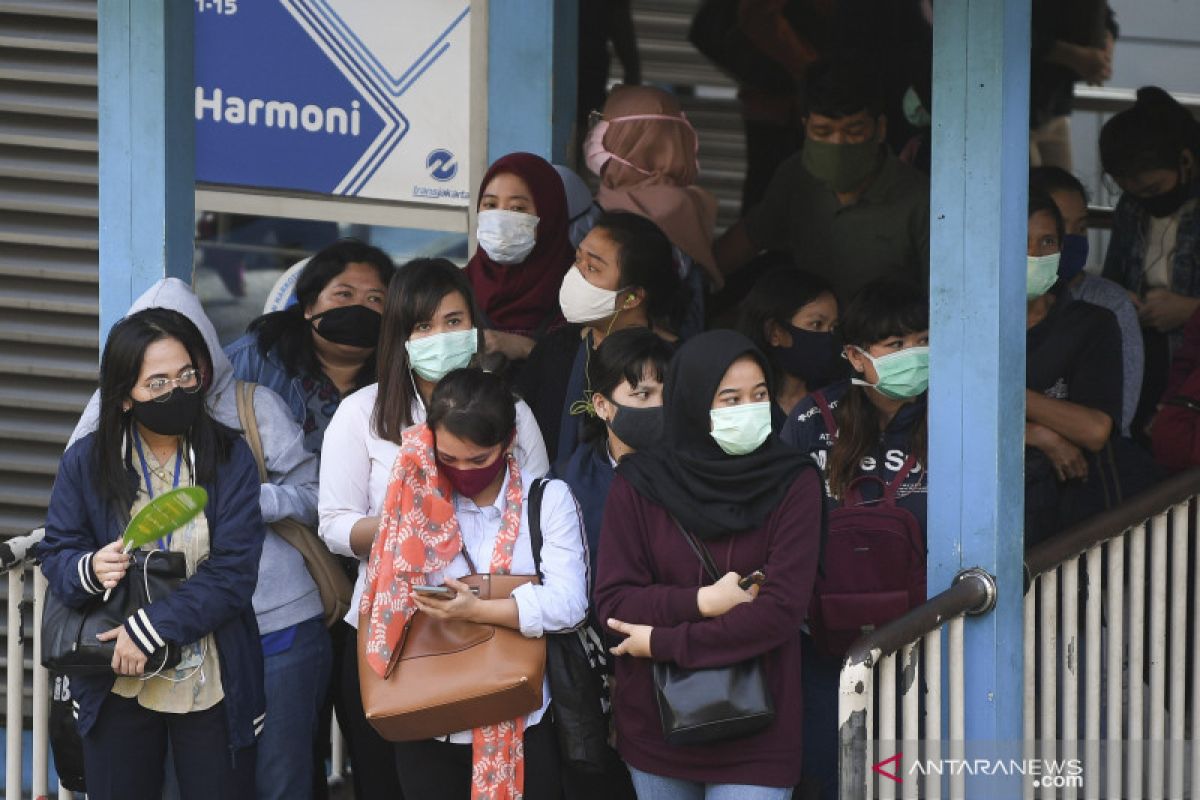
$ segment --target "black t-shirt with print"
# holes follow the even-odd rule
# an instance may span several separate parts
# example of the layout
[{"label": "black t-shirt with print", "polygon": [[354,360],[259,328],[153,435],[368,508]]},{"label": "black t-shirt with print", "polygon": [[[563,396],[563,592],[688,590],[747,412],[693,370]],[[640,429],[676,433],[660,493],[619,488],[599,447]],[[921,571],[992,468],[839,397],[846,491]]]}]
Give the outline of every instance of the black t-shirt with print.
[{"label": "black t-shirt with print", "polygon": [[1122,371],[1122,347],[1118,323],[1111,311],[1086,302],[1069,300],[1065,294],[1059,294],[1044,320],[1027,331],[1027,388],[1055,399],[1065,400],[1106,413],[1115,423],[1121,419],[1123,378]]}]

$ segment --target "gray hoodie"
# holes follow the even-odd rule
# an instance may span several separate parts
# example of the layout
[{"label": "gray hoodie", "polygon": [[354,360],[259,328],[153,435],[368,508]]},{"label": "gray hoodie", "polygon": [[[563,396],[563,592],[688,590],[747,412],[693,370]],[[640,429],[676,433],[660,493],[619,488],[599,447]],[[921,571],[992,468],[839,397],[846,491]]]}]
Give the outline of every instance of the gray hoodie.
[{"label": "gray hoodie", "polygon": [[[316,528],[318,457],[304,449],[304,435],[281,397],[259,385],[254,394],[254,407],[269,478],[260,488],[260,507],[264,523],[291,517]],[[260,561],[258,583],[252,600],[261,634],[277,631],[322,614],[323,608],[317,588],[299,552],[268,528]],[[170,308],[183,314],[196,325],[208,345],[214,374],[205,400],[211,417],[236,431],[242,428],[237,413],[235,383],[232,366],[222,350],[215,330],[193,291],[179,279],[169,278],[158,281],[131,305],[128,314],[150,307]],[[99,391],[93,394],[72,435],[67,447],[96,428],[99,411]]]}]

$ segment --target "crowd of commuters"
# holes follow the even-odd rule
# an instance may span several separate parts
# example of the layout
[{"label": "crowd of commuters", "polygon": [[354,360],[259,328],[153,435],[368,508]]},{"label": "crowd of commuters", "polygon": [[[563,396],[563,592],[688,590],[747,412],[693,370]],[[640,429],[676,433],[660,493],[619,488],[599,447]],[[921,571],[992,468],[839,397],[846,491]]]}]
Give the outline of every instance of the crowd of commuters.
[{"label": "crowd of commuters", "polygon": [[[172,786],[183,798],[305,798],[325,795],[322,746],[333,712],[346,738],[356,798],[744,798],[831,797],[836,787],[836,678],[846,637],[896,616],[925,595],[923,577],[900,607],[883,602],[887,563],[835,591],[839,535],[901,535],[924,576],[929,359],[929,178],[896,151],[894,103],[902,96],[908,141],[928,103],[928,80],[889,89],[860,64],[817,60],[829,37],[782,38],[750,3],[742,17],[748,35],[778,48],[790,79],[803,83],[794,154],[783,152],[788,133],[770,119],[772,94],[744,85],[748,129],[771,153],[756,155],[743,218],[716,238],[716,199],[696,185],[702,144],[675,97],[656,87],[620,86],[609,93],[582,142],[583,158],[599,184],[594,198],[579,176],[530,153],[509,153],[490,166],[478,190],[477,248],[465,270],[444,259],[417,259],[397,268],[380,249],[346,239],[315,253],[298,277],[294,306],[259,317],[224,351],[191,288],[171,278],[150,288],[108,335],[95,394],[62,461],[47,520],[43,568],[55,593],[78,607],[125,579],[132,559],[118,544],[124,522],[157,495],[187,484],[208,490],[206,511],[157,546],[185,554],[188,579],[172,596],[150,603],[105,636],[116,642],[111,674],[72,681],[92,798],[153,798]],[[1030,172],[1027,242],[1026,544],[1109,508],[1171,470],[1200,462],[1200,124],[1163,91],[1148,87],[1101,131],[1103,168],[1123,191],[1101,277],[1088,269],[1087,193],[1060,157]],[[507,629],[532,639],[583,629],[601,632],[603,691],[587,699],[612,717],[611,747],[602,769],[590,775],[563,754],[554,704],[575,687],[545,684],[541,705],[524,715],[417,741],[389,741],[364,710],[364,682],[389,671],[416,613],[445,624]],[[751,669],[774,709],[759,725],[685,744],[668,735],[661,685],[668,670]],[[286,518],[312,526],[355,585],[344,619],[327,619],[320,589],[300,551],[271,526]],[[1038,68],[1102,80],[1114,26],[1094,48],[1055,38],[1049,22]],[[467,579],[477,573],[541,576],[502,597],[476,595]],[[236,397],[250,383],[264,467],[260,479]],[[1031,143],[1048,155],[1064,109],[1047,99]],[[178,666],[144,675],[148,658],[167,642],[183,651]],[[722,289],[738,331],[721,328],[711,301]],[[870,618],[839,624],[852,604]]]}]

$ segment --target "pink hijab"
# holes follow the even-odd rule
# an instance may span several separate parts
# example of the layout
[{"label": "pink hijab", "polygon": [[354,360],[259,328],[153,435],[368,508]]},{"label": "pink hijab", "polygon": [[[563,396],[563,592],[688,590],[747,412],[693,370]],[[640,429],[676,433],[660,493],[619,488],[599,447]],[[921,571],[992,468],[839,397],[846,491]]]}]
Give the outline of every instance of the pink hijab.
[{"label": "pink hijab", "polygon": [[[621,85],[611,90],[602,115],[609,124],[601,139],[605,150],[636,167],[631,167],[615,158],[609,159],[601,170],[601,185],[597,195],[598,204],[607,211],[627,211],[639,214],[653,220],[671,241],[705,271],[715,288],[724,285],[712,249],[717,210],[717,199],[708,191],[694,185],[698,172],[696,132],[687,121],[676,98],[667,92],[651,87]],[[622,119],[642,115],[658,115],[681,118],[682,123],[659,119]]]}]

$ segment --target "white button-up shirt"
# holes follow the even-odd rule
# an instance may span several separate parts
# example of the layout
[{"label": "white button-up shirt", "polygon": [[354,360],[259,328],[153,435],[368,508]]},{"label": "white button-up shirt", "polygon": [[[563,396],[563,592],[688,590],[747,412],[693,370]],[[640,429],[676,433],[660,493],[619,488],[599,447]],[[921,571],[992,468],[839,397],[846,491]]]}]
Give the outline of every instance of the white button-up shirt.
[{"label": "white button-up shirt", "polygon": [[[370,424],[377,393],[377,384],[371,384],[343,399],[328,426],[323,440],[318,504],[319,534],[333,553],[358,558],[349,545],[351,529],[361,518],[381,515],[392,468],[399,451],[399,445],[375,435]],[[525,483],[549,472],[549,464],[542,436],[531,411],[522,400],[516,403],[517,440],[514,450]],[[344,620],[357,628],[360,602],[364,584],[366,561],[361,558],[351,606]],[[426,409],[418,396],[413,402],[411,413],[415,425],[426,421]]]},{"label": "white button-up shirt", "polygon": [[[545,486],[541,509],[543,583],[521,585],[510,595],[517,603],[520,632],[527,637],[538,637],[548,633],[573,629],[585,620],[588,607],[587,544],[579,508],[567,484],[554,479]],[[455,494],[456,516],[460,525],[463,547],[480,573],[489,573],[495,541],[500,529],[508,481],[506,477],[494,502],[481,508],[468,498]],[[530,538],[527,498],[530,481],[524,482],[521,524],[511,563],[511,574],[536,574]],[[429,582],[434,585],[444,583],[445,577],[460,578],[471,572],[467,559],[460,553],[443,571],[431,573]],[[548,679],[543,682],[543,705],[526,718],[527,728],[540,722],[550,701]],[[470,743],[471,731],[451,734],[449,742]]]}]

